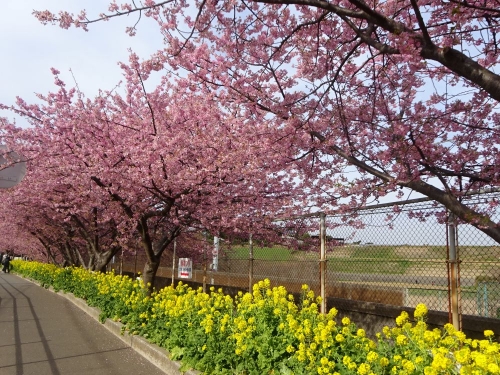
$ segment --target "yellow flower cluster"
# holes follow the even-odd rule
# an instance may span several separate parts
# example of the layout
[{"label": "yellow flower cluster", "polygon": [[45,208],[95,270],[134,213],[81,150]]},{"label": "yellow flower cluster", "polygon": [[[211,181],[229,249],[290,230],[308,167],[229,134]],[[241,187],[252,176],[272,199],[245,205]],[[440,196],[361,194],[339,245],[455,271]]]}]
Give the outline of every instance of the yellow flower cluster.
[{"label": "yellow flower cluster", "polygon": [[358,327],[347,317],[340,318],[336,309],[331,309],[326,315],[318,312],[321,301],[307,285],[303,285],[300,297],[289,294],[284,287],[272,287],[269,280],[262,280],[254,285],[251,293],[240,292],[233,298],[214,288],[204,294],[201,289],[195,290],[181,283],[176,288],[167,287],[149,296],[142,282],[110,273],[89,272],[81,268],[64,268],[32,262],[14,261],[15,272],[39,281],[44,285],[71,292],[101,309],[103,317],[122,321],[131,332],[140,334],[171,351],[173,358],[183,360],[185,368],[194,367],[206,373],[266,373],[356,375],[392,374],[396,375],[423,374],[427,375],[456,374],[467,375],[500,374],[500,347],[491,330],[485,330],[483,340],[470,339],[449,324],[442,329],[428,329],[426,322],[427,310],[426,305],[418,305],[414,312],[414,322],[405,311],[397,318],[394,327],[384,327],[375,341],[366,337],[366,332]]}]

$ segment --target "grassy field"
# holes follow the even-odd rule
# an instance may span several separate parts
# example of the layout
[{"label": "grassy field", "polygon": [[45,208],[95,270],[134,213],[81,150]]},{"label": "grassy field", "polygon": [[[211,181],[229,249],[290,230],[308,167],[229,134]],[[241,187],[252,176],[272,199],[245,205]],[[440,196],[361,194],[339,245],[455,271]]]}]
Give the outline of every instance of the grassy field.
[{"label": "grassy field", "polygon": [[383,259],[348,259],[344,260],[336,259],[328,262],[328,269],[335,272],[360,273],[392,274],[405,274],[406,270],[411,266],[412,262],[407,260]]},{"label": "grassy field", "polygon": [[[329,270],[341,272],[368,273],[380,273],[403,274],[410,265],[411,262],[396,255],[391,247],[384,246],[382,247],[373,247],[367,255],[366,248],[356,248],[344,257],[331,254],[326,255],[329,260],[328,265]],[[319,253],[295,251],[282,246],[275,246],[273,247],[254,247],[253,252],[254,259],[258,260],[281,261],[314,261],[319,260]],[[243,245],[241,246],[234,246],[226,251],[228,259],[249,259],[249,250],[247,246]]]},{"label": "grassy field", "polygon": [[[253,247],[253,258],[259,260],[289,261],[294,260],[293,251],[285,247],[279,246],[272,247]],[[226,251],[227,257],[230,259],[249,259],[249,248],[246,244],[242,246],[234,246],[227,250]]]},{"label": "grassy field", "polygon": [[[445,246],[377,245],[345,245],[343,246],[332,246],[327,249],[328,269],[334,272],[391,274],[406,274],[412,267],[422,273],[425,269],[429,271],[445,267],[447,252]],[[464,274],[493,275],[495,269],[498,270],[500,247],[496,246],[465,246],[458,249]],[[253,258],[257,260],[276,261],[314,261],[319,260],[319,253],[299,251],[280,245],[273,246],[253,246]],[[224,250],[225,258],[229,261],[233,259],[249,259],[249,248],[247,244],[233,246]]]}]

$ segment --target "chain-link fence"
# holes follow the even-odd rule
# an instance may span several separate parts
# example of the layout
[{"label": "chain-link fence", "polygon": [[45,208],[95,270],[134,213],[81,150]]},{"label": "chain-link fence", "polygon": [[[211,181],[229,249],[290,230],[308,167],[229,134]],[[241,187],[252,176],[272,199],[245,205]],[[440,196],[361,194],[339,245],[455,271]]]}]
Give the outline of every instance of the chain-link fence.
[{"label": "chain-link fence", "polygon": [[[444,208],[436,203],[425,199],[372,206],[343,214],[313,215],[275,222],[266,235],[212,238],[205,236],[200,239],[199,257],[195,259],[192,280],[207,285],[227,286],[246,290],[256,281],[267,278],[275,285],[283,285],[291,292],[300,292],[302,284],[307,284],[318,295],[399,306],[414,307],[419,303],[425,303],[430,310],[489,317],[500,319],[500,245],[474,227],[451,219]],[[177,277],[176,263],[170,251],[163,259],[158,275],[171,279]],[[471,197],[476,205],[486,205],[500,195],[497,193]],[[124,266],[130,271],[134,262],[134,272],[142,269],[143,260],[130,262],[130,257]],[[324,228],[322,233],[322,216]]]}]

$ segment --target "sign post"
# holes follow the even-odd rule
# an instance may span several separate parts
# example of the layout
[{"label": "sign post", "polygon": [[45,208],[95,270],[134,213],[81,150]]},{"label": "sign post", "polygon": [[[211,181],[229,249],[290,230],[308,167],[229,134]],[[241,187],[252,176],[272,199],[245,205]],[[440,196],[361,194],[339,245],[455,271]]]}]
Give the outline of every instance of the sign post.
[{"label": "sign post", "polygon": [[178,274],[178,278],[185,279],[191,279],[192,277],[192,259],[190,258],[179,258]]}]

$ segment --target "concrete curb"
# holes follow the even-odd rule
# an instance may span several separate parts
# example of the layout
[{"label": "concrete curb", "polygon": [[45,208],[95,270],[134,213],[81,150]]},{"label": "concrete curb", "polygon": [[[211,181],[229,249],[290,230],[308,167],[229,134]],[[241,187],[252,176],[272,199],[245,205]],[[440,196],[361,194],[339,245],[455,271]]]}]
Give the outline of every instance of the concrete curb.
[{"label": "concrete curb", "polygon": [[[124,343],[161,370],[167,375],[200,375],[201,373],[196,370],[188,370],[184,372],[179,371],[181,366],[180,362],[174,361],[169,358],[169,354],[167,350],[162,348],[155,344],[151,343],[141,336],[129,334],[127,331],[122,331],[124,324],[107,319],[104,324],[107,329],[117,337],[121,339]],[[63,291],[55,292],[51,286],[49,290],[67,299],[94,319],[99,322],[100,309],[94,307],[88,306],[85,300],[76,297],[71,293],[61,292]],[[25,278],[25,279],[41,287],[36,281]]]}]

